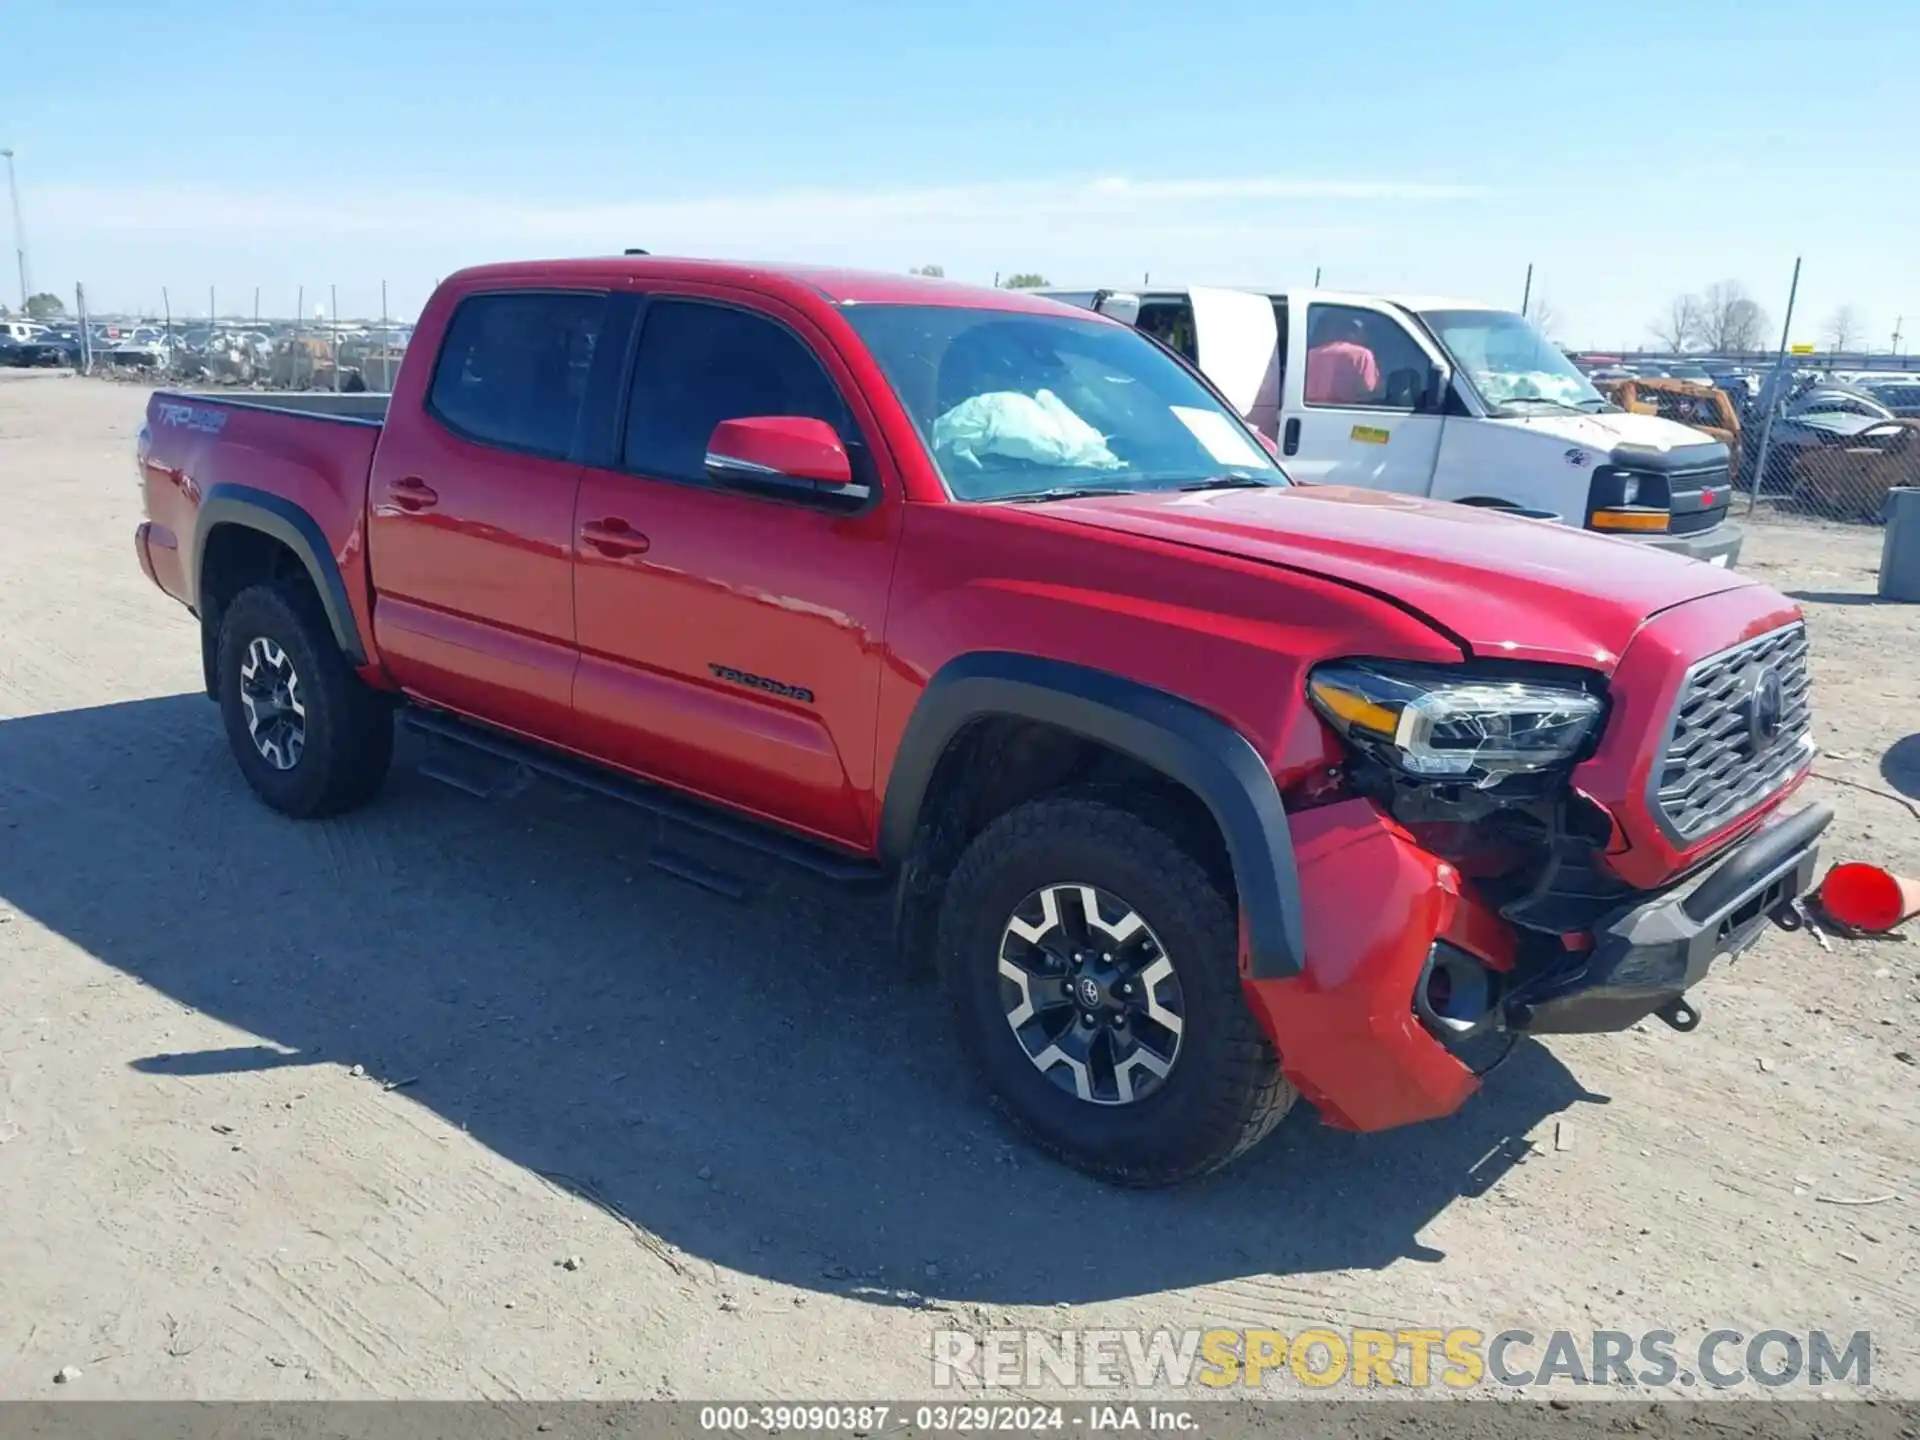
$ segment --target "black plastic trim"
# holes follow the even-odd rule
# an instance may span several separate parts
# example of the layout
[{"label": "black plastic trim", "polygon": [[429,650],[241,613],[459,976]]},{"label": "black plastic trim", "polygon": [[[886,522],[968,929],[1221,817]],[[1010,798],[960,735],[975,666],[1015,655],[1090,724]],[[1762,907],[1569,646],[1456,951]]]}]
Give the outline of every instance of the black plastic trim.
[{"label": "black plastic trim", "polygon": [[876,862],[830,848],[823,843],[717,807],[586,760],[527,741],[445,711],[410,706],[403,719],[408,728],[629,805],[752,852],[791,863],[826,879],[851,885],[882,881],[885,873]]},{"label": "black plastic trim", "polygon": [[1811,889],[1818,859],[1817,840],[1834,817],[1831,807],[1815,803],[1757,832],[1729,854],[1698,883],[1617,910],[1593,927],[1594,947],[1580,962],[1516,985],[1509,998],[1509,1022],[1516,1028],[1542,1034],[1622,1030],[1682,995],[1705,976],[1716,956],[1737,953],[1755,940],[1772,915]]},{"label": "black plastic trim", "polygon": [[1252,979],[1281,979],[1300,974],[1304,950],[1302,908],[1287,816],[1271,773],[1248,739],[1218,717],[1174,695],[1109,673],[1060,661],[1003,652],[982,652],[957,657],[932,676],[906,728],[886,788],[879,834],[880,857],[892,868],[906,864],[916,841],[923,803],[938,762],[952,740],[975,720],[1008,715],[1058,726],[1126,754],[1188,788],[1207,806],[1224,836],[1245,923]]},{"label": "black plastic trim", "polygon": [[234,524],[261,532],[285,544],[301,561],[314,585],[343,655],[356,667],[368,664],[345,585],[323,531],[308,513],[283,497],[239,484],[219,483],[208,488],[197,513],[188,580],[194,591],[191,603],[198,614],[198,594],[206,543],[212,531],[221,524]]}]

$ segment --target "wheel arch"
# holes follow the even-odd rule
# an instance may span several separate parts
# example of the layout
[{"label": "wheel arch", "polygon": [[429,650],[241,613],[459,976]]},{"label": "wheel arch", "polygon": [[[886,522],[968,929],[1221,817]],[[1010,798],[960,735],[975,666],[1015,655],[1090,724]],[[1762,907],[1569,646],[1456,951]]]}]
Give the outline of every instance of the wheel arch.
[{"label": "wheel arch", "polygon": [[322,530],[310,514],[284,497],[246,486],[221,482],[208,488],[197,513],[189,572],[194,588],[194,608],[207,620],[206,566],[209,546],[218,530],[230,526],[259,533],[278,543],[300,563],[328,620],[334,639],[348,662],[355,667],[367,665],[368,658],[355,621],[346,585]]},{"label": "wheel arch", "polygon": [[1252,979],[1281,979],[1301,973],[1303,952],[1302,904],[1287,817],[1271,772],[1247,738],[1216,715],[1180,697],[1118,675],[1073,663],[1005,652],[975,652],[951,660],[931,678],[905,728],[888,780],[878,829],[881,860],[905,874],[910,871],[937,771],[953,746],[982,720],[1007,718],[1031,721],[1072,733],[1138,762],[1197,797],[1219,829],[1239,900]]}]

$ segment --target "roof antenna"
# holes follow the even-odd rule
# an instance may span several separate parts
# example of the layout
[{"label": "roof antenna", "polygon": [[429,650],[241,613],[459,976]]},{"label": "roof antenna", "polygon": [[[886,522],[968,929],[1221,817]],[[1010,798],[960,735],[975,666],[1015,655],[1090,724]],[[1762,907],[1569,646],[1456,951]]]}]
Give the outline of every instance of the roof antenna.
[{"label": "roof antenna", "polygon": [[650,252],[644,249],[638,248],[627,248],[622,252],[626,256],[647,256]]}]

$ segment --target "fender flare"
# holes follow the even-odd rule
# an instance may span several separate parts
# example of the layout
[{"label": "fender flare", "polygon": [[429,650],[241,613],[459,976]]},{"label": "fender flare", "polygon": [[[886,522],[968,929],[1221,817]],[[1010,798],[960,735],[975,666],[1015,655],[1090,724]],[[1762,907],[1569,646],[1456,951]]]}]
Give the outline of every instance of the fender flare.
[{"label": "fender flare", "polygon": [[1252,980],[1284,979],[1301,973],[1304,951],[1302,903],[1288,819],[1271,772],[1246,737],[1215,715],[1175,695],[1113,674],[1062,661],[1004,652],[977,652],[955,658],[933,675],[907,723],[887,784],[879,827],[880,858],[892,868],[903,865],[913,850],[923,801],[941,755],[969,723],[992,716],[1015,716],[1058,726],[1128,755],[1191,790],[1211,812],[1225,841],[1240,904]]},{"label": "fender flare", "polygon": [[357,668],[368,663],[343,579],[323,531],[307,512],[283,497],[244,485],[218,482],[207,489],[197,513],[191,553],[190,582],[194,588],[194,608],[199,612],[199,592],[206,542],[215,528],[226,523],[260,531],[283,544],[303,563],[344,657]]}]

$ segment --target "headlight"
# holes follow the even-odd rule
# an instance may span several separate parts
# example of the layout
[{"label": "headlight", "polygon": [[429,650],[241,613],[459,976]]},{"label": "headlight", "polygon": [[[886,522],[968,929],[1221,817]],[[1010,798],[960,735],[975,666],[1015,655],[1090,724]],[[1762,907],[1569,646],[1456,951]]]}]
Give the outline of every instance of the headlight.
[{"label": "headlight", "polygon": [[1573,679],[1563,683],[1474,673],[1472,669],[1340,660],[1315,667],[1309,678],[1309,696],[1318,710],[1350,743],[1413,777],[1489,787],[1510,776],[1547,770],[1571,761],[1588,741],[1599,722],[1604,702]]}]

